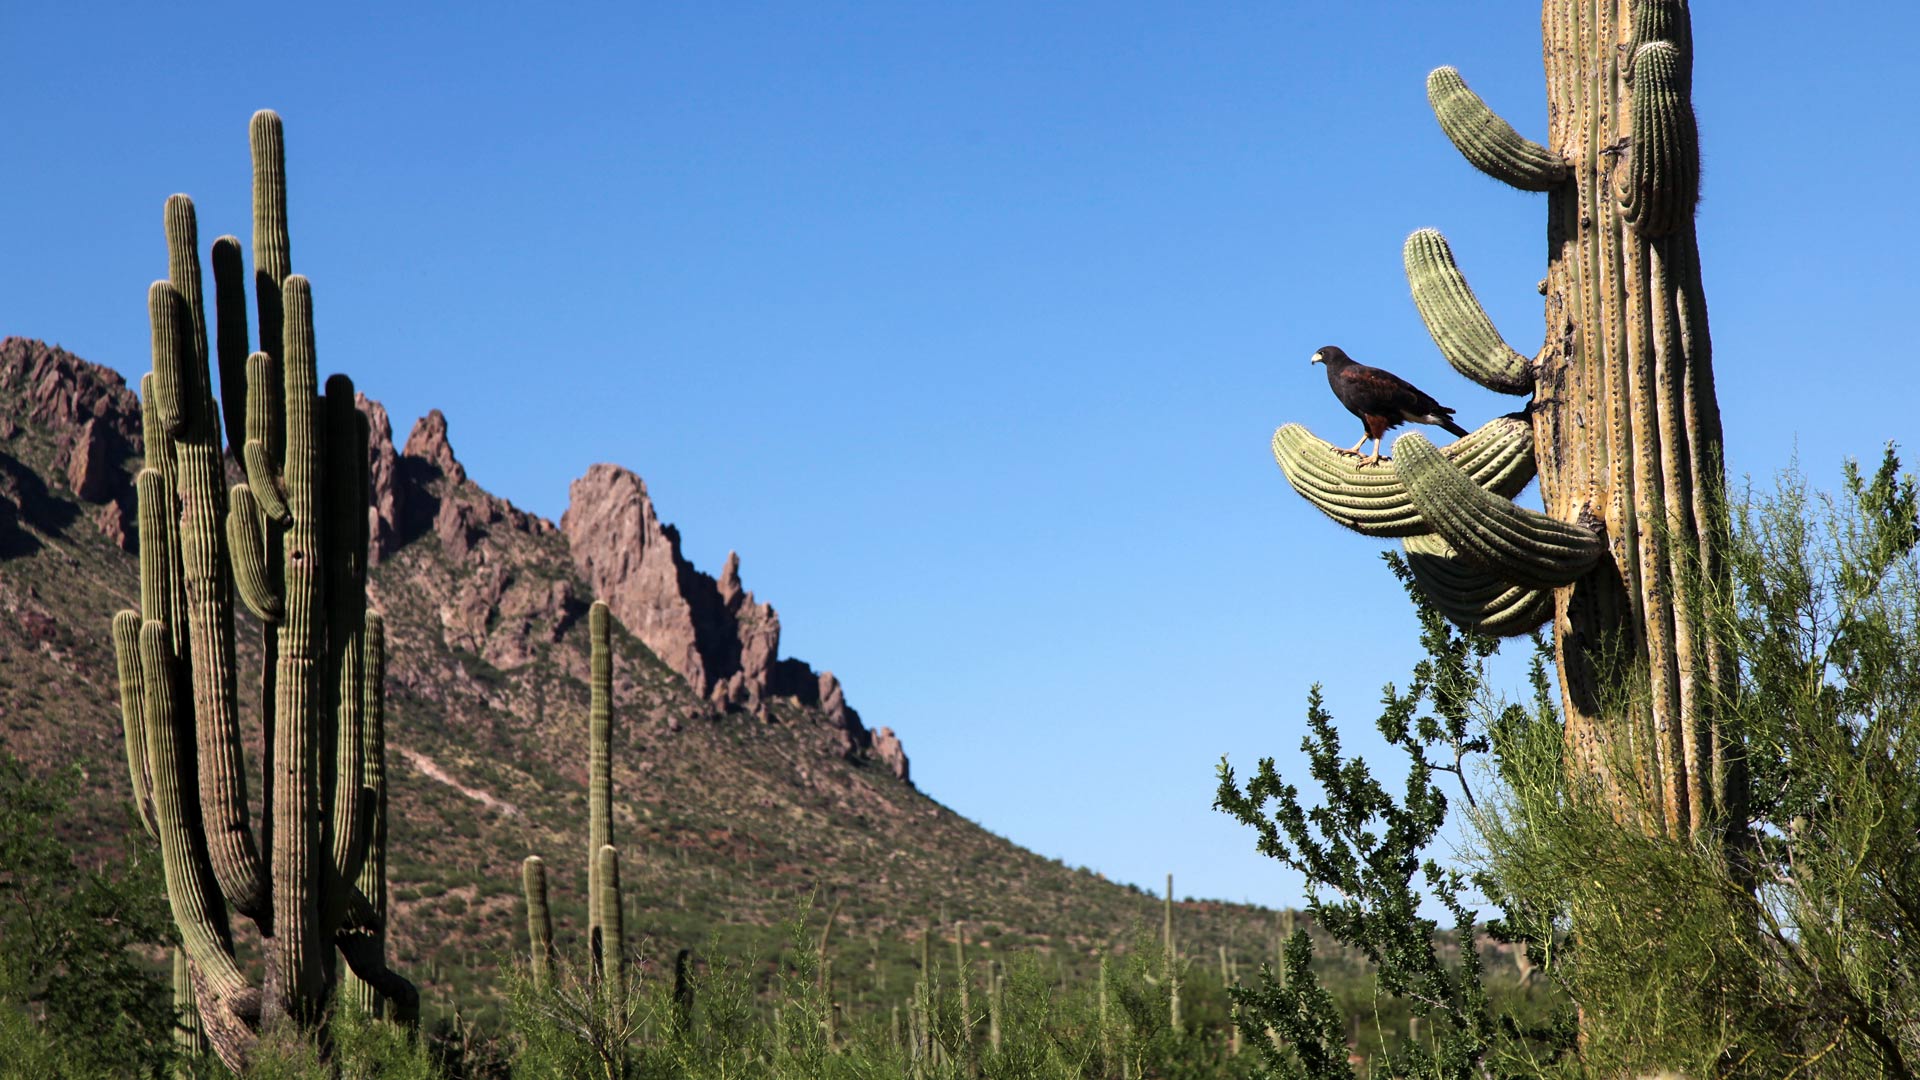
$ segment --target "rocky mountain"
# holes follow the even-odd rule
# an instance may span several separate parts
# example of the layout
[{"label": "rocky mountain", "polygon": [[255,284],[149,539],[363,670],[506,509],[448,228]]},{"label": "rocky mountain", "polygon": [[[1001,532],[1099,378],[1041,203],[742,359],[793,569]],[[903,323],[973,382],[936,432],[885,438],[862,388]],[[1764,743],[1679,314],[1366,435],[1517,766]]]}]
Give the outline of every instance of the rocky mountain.
[{"label": "rocky mountain", "polygon": [[[615,614],[615,823],[631,915],[652,956],[684,945],[766,955],[803,896],[829,893],[841,907],[840,930],[862,995],[903,994],[916,941],[930,923],[966,920],[970,939],[986,950],[1038,949],[1081,968],[1158,920],[1158,900],[995,837],[913,788],[901,740],[887,727],[869,730],[833,674],[779,655],[780,617],[744,587],[735,555],[715,578],[691,565],[634,472],[596,464],[572,485],[570,505],[557,526],[486,491],[465,473],[439,411],[421,417],[397,451],[387,411],[363,396],[371,428],[373,601],[388,623],[389,849],[394,955],[433,1001],[484,1002],[498,991],[500,966],[525,940],[518,863],[531,852],[547,858],[562,943],[584,918],[588,604],[601,597]],[[137,605],[131,482],[142,450],[138,403],[119,374],[34,340],[0,340],[0,745],[40,768],[78,765],[88,794],[71,824],[76,835],[100,846],[122,842],[129,794],[107,623],[115,610]],[[1191,953],[1209,958],[1226,945],[1246,964],[1266,954],[1271,914],[1240,906],[1188,901],[1177,918]],[[242,665],[258,666],[258,627],[242,617]]]}]

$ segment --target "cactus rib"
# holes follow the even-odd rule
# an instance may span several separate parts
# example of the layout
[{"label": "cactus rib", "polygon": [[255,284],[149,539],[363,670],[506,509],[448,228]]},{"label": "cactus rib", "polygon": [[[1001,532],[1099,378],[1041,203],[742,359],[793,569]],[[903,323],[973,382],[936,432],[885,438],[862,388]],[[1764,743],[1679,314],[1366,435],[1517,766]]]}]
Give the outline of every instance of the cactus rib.
[{"label": "cactus rib", "polygon": [[590,673],[589,782],[589,936],[596,941],[600,940],[602,887],[599,878],[599,852],[612,841],[611,796],[611,700],[610,611],[604,602],[597,601],[590,607],[589,622],[591,649]]},{"label": "cactus rib", "polygon": [[1535,589],[1551,589],[1570,583],[1591,568],[1605,551],[1603,540],[1591,530],[1518,507],[1510,499],[1486,490],[1418,433],[1408,433],[1395,440],[1393,451],[1408,494],[1423,519],[1464,558],[1517,585]]},{"label": "cactus rib", "polygon": [[1512,126],[1492,111],[1465,83],[1456,68],[1445,66],[1432,70],[1427,79],[1428,100],[1444,132],[1466,159],[1481,171],[1516,188],[1528,191],[1548,191],[1564,182],[1569,172],[1564,161],[1546,148],[1519,135]]},{"label": "cactus rib", "polygon": [[544,861],[538,855],[529,855],[523,862],[523,889],[527,903],[531,969],[535,988],[544,988],[550,983],[553,958],[552,923],[550,914]]},{"label": "cactus rib", "polygon": [[247,484],[236,484],[230,490],[227,523],[228,542],[237,592],[253,614],[263,622],[278,622],[284,615],[284,607],[268,573],[259,508]]},{"label": "cactus rib", "polygon": [[[1275,432],[1272,444],[1275,458],[1294,489],[1338,523],[1361,534],[1376,537],[1402,537],[1432,531],[1413,504],[1392,461],[1364,469],[1298,424],[1287,424]],[[1474,479],[1474,483],[1504,497],[1516,496],[1533,477],[1532,428],[1523,415],[1497,417],[1445,449],[1445,455]]]},{"label": "cactus rib", "polygon": [[597,906],[600,918],[601,949],[603,969],[603,984],[610,999],[617,1004],[624,1004],[625,996],[623,917],[621,898],[618,853],[612,845],[600,847],[596,861],[597,878],[600,894]]},{"label": "cactus rib", "polygon": [[1531,362],[1508,345],[1495,328],[1458,267],[1446,238],[1435,229],[1421,229],[1410,235],[1403,246],[1403,260],[1413,299],[1436,346],[1457,371],[1483,386],[1496,392],[1519,395],[1531,392],[1535,380]]},{"label": "cactus rib", "polygon": [[1652,41],[1640,47],[1632,58],[1632,142],[1622,209],[1625,218],[1642,237],[1660,237],[1678,230],[1691,220],[1699,191],[1699,155],[1697,129],[1684,74],[1685,62],[1678,47],[1669,41]]},{"label": "cactus rib", "polygon": [[1420,588],[1443,615],[1460,626],[1496,637],[1519,636],[1536,628],[1552,616],[1552,592],[1516,586],[1463,559],[1445,540],[1436,535],[1403,538],[1408,566]]}]

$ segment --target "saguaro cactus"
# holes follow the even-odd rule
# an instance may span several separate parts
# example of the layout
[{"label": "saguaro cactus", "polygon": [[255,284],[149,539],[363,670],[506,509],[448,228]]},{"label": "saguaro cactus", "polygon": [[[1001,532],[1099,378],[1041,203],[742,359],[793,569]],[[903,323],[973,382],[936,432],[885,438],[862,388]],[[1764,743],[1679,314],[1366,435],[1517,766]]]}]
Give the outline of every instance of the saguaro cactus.
[{"label": "saguaro cactus", "polygon": [[1443,237],[1429,229],[1412,234],[1403,254],[1416,305],[1442,353],[1459,372],[1498,392],[1531,394],[1525,471],[1538,470],[1545,514],[1512,505],[1522,471],[1484,466],[1480,432],[1440,452],[1413,433],[1395,441],[1396,471],[1360,474],[1328,457],[1327,445],[1291,425],[1275,435],[1274,453],[1295,488],[1337,521],[1367,535],[1402,537],[1417,582],[1454,621],[1496,635],[1524,633],[1552,618],[1570,761],[1623,797],[1628,790],[1653,792],[1648,829],[1677,837],[1714,833],[1736,843],[1744,834],[1744,775],[1737,747],[1715,711],[1736,672],[1702,625],[1703,592],[1723,577],[1708,501],[1722,481],[1722,442],[1694,219],[1699,177],[1697,133],[1690,100],[1692,38],[1685,0],[1644,0],[1602,5],[1544,0],[1543,29],[1550,123],[1545,144],[1530,142],[1490,111],[1451,67],[1429,76],[1428,95],[1445,133],[1475,167],[1522,190],[1546,192],[1548,247],[1544,343],[1530,360],[1506,344],[1475,298]]},{"label": "saguaro cactus", "polygon": [[[286,274],[285,208],[256,216],[256,245],[281,253],[274,275],[259,267],[260,307],[277,315],[260,352],[248,357],[238,241],[225,236],[213,245],[222,386],[232,409],[248,398],[247,432],[278,432],[246,441],[249,483],[225,491],[220,417],[213,395],[193,204],[178,194],[165,205],[170,276],[149,290],[155,371],[142,382],[147,463],[137,479],[142,610],[119,612],[112,623],[135,796],[160,839],[166,883],[205,1037],[226,1064],[242,1068],[262,1022],[284,1017],[304,1026],[318,1023],[341,976],[330,954],[336,947],[373,1002],[385,1001],[403,1020],[417,1018],[417,993],[384,960],[383,638],[378,618],[365,612],[367,490],[364,422],[353,408],[351,382],[335,375],[324,404],[317,391],[310,291],[304,279]],[[266,625],[267,696],[263,699],[265,816],[257,835],[249,819],[236,684],[235,593]],[[264,111],[252,119],[256,184],[285,193],[279,118]],[[240,970],[229,925],[231,912],[254,921],[263,939],[264,975],[256,980]],[[333,447],[333,460],[322,466],[322,444]]]},{"label": "saguaro cactus", "polygon": [[[588,953],[591,973],[607,987],[612,1002],[624,1006],[625,980],[622,898],[618,873],[619,855],[612,841],[611,776],[612,738],[611,615],[605,603],[596,601],[589,611],[590,660],[588,854]],[[553,955],[552,931],[544,862],[537,856],[528,856],[523,863],[523,887],[527,901],[532,972],[536,987],[550,985]]]}]

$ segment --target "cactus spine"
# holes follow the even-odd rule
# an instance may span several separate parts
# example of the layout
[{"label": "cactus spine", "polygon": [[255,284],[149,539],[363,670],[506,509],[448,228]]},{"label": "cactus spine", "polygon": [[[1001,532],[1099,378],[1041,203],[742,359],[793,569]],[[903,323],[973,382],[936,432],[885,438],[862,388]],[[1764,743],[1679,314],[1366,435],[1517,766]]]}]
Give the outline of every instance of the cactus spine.
[{"label": "cactus spine", "polygon": [[1415,579],[1451,619],[1488,633],[1520,633],[1551,617],[1570,764],[1601,779],[1627,815],[1630,790],[1656,792],[1645,828],[1674,837],[1718,837],[1735,848],[1746,842],[1744,772],[1737,747],[1715,715],[1735,676],[1732,660],[1704,631],[1702,594],[1725,578],[1708,502],[1723,481],[1722,442],[1694,217],[1699,181],[1698,135],[1691,104],[1692,34],[1685,0],[1642,0],[1610,5],[1544,0],[1542,23],[1550,124],[1544,144],[1529,143],[1488,110],[1449,67],[1429,76],[1429,97],[1441,127],[1472,164],[1518,187],[1546,192],[1548,252],[1544,346],[1524,364],[1493,328],[1437,232],[1415,232],[1403,252],[1416,303],[1442,353],[1463,373],[1496,390],[1536,393],[1527,411],[1545,514],[1523,511],[1465,460],[1458,444],[1439,452],[1417,435],[1399,439],[1394,477],[1361,477],[1334,468],[1303,429],[1282,428],[1274,451],[1295,487],[1336,520],[1367,535],[1405,537]]},{"label": "cactus spine", "polygon": [[[164,207],[169,276],[148,291],[155,370],[142,381],[147,464],[137,480],[142,611],[116,613],[113,625],[131,776],[143,817],[160,840],[170,903],[186,959],[177,988],[190,984],[207,1044],[231,1067],[242,1068],[262,1022],[285,1016],[302,1025],[318,1024],[340,978],[331,950],[404,1020],[417,1017],[417,992],[385,964],[381,940],[384,900],[384,781],[380,707],[378,633],[364,634],[365,452],[352,459],[350,442],[332,473],[336,492],[321,495],[311,308],[304,279],[286,279],[296,317],[262,345],[294,356],[281,386],[254,385],[234,362],[246,353],[245,291],[236,239],[221,237],[213,255],[223,392],[237,415],[245,398],[280,426],[296,435],[282,493],[263,443],[256,472],[271,494],[250,483],[235,494],[224,487],[222,426],[214,398],[194,207],[178,194]],[[266,816],[256,837],[249,814],[236,687],[235,594],[268,621],[266,650],[279,692],[264,699]],[[255,981],[237,964],[229,918],[235,912],[259,926],[265,974]],[[332,610],[321,610],[321,566],[349,568],[330,581]],[[278,140],[279,119],[264,111],[252,121],[256,144],[265,128]],[[278,281],[262,306],[283,307]],[[323,775],[318,766],[323,751],[334,768]],[[284,521],[258,508],[281,505]],[[284,176],[267,177],[284,192]]]}]

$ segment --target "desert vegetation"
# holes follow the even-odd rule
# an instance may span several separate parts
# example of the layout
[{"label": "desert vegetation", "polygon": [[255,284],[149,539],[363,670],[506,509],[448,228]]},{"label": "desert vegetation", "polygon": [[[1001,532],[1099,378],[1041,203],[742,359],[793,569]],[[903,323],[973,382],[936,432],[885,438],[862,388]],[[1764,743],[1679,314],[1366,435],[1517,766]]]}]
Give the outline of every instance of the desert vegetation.
[{"label": "desert vegetation", "polygon": [[[536,649],[526,663],[548,687],[585,683],[583,761],[474,764],[484,790],[444,783],[498,816],[395,820],[388,700],[390,654],[386,619],[370,604],[378,434],[346,375],[319,379],[312,286],[292,271],[282,124],[271,111],[253,117],[252,298],[239,239],[213,240],[208,313],[194,203],[178,194],[165,204],[169,276],[149,290],[154,370],[139,387],[138,606],[100,614],[113,659],[131,804],[111,843],[77,851],[59,825],[88,776],[36,773],[0,752],[0,1076],[1022,1078],[1911,1077],[1920,1065],[1920,733],[1920,489],[1892,446],[1843,467],[1830,493],[1789,471],[1768,488],[1727,482],[1694,211],[1700,190],[1689,13],[1681,0],[1595,5],[1546,0],[1542,17],[1551,129],[1537,144],[1492,113],[1451,67],[1433,71],[1426,90],[1441,127],[1473,166],[1547,202],[1546,326],[1538,353],[1523,356],[1494,329],[1439,232],[1415,231],[1402,252],[1415,303],[1441,352],[1469,380],[1529,401],[1443,450],[1405,434],[1388,462],[1357,463],[1296,424],[1275,432],[1272,453],[1295,492],[1354,533],[1401,541],[1384,568],[1403,584],[1424,658],[1383,692],[1375,726],[1397,760],[1371,763],[1348,752],[1318,687],[1303,688],[1306,778],[1221,762],[1215,808],[1245,827],[1249,848],[1305,875],[1303,909],[1201,918],[1167,881],[1156,924],[1049,903],[1066,932],[1020,938],[925,893],[907,910],[867,911],[851,935],[841,911],[872,899],[808,887],[757,900],[784,924],[775,941],[722,923],[698,938],[639,931],[650,896],[631,883],[664,853],[616,795],[618,657],[639,656],[629,691],[757,709],[767,722],[829,712],[846,761],[865,737],[828,674],[774,703],[770,645],[757,676],[690,688],[565,572],[540,579],[557,643],[584,613],[585,678]],[[495,792],[547,804],[573,851],[535,850],[511,873],[438,877],[392,840],[425,832],[473,845],[523,810]],[[508,924],[514,946],[443,971],[405,973],[390,940],[402,904],[469,940]],[[435,520],[439,559],[509,512],[470,506]],[[441,658],[490,695],[520,686],[474,649]],[[730,564],[721,593],[748,633],[765,619]],[[1502,687],[1488,662],[1503,648],[1530,650],[1527,685]],[[440,421],[429,460],[443,486],[464,481]],[[409,706],[430,719],[442,703],[414,685]],[[1537,478],[1545,512],[1512,501]],[[518,824],[521,850],[553,838]],[[898,744],[885,784],[908,779]],[[876,794],[857,813],[899,812]],[[423,1003],[422,980],[454,992]]]}]

